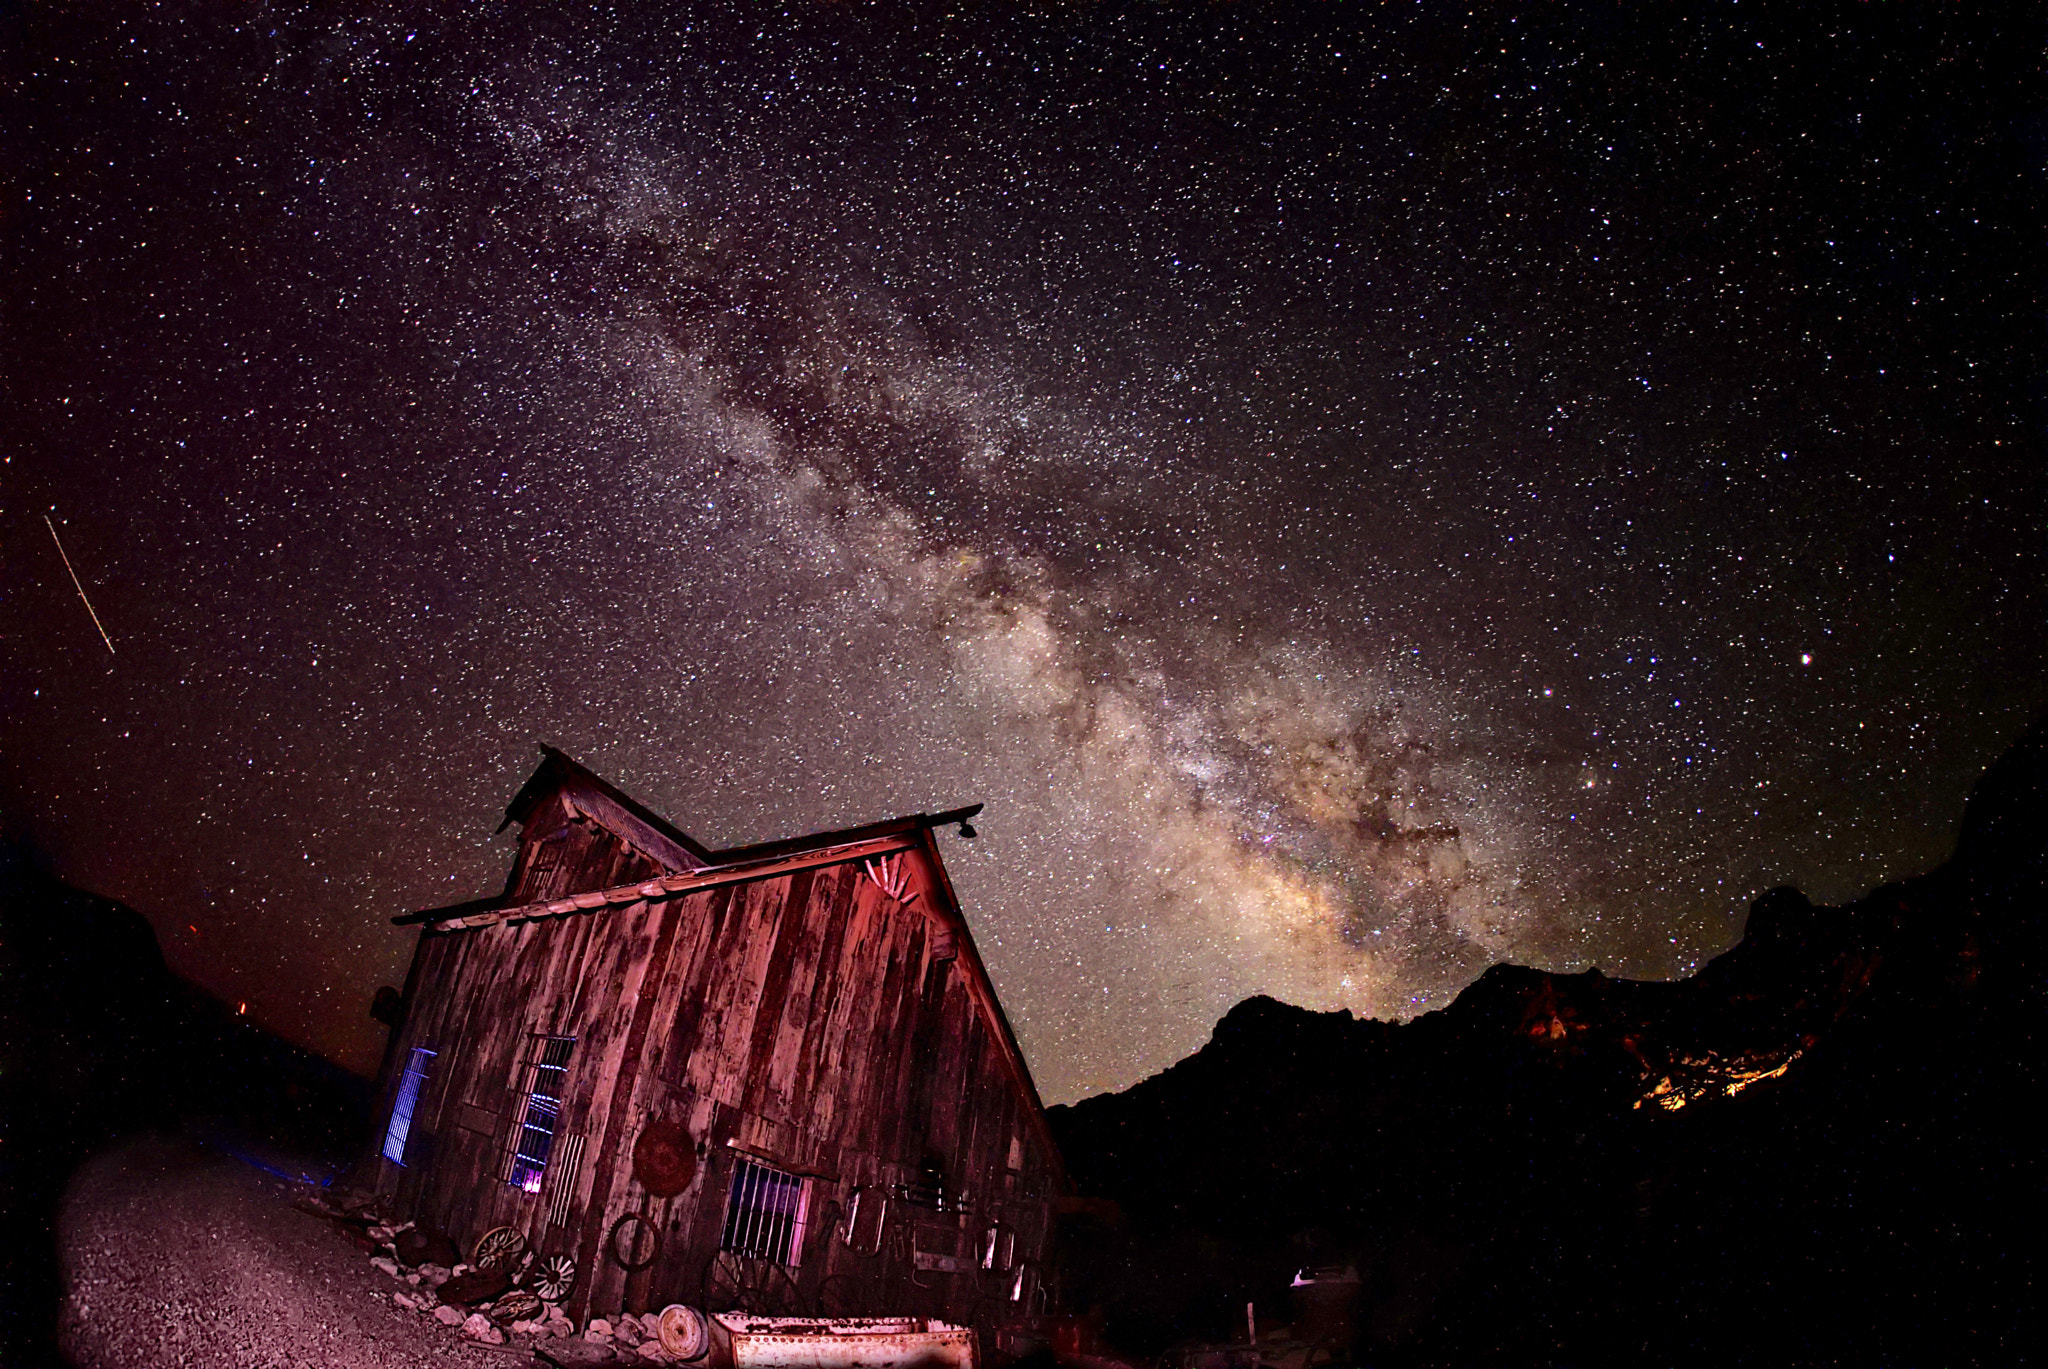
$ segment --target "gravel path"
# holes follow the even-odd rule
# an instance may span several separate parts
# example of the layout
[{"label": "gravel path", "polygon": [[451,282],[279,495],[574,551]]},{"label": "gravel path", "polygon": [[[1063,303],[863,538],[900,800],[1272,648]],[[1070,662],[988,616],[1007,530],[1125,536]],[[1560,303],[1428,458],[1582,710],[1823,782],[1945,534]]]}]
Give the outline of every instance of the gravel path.
[{"label": "gravel path", "polygon": [[403,1286],[378,1271],[335,1225],[292,1208],[293,1186],[182,1138],[154,1136],[128,1142],[82,1167],[65,1197],[58,1235],[67,1296],[60,1314],[59,1343],[78,1369],[354,1369],[510,1368],[535,1363],[530,1351],[487,1348],[464,1340],[456,1331],[392,1303],[392,1293]]}]

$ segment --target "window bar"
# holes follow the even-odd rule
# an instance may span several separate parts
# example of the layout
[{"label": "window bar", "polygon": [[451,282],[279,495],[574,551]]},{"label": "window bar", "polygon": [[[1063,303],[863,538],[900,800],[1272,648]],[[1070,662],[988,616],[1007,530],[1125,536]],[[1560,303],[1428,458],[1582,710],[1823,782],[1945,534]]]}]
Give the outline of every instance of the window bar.
[{"label": "window bar", "polygon": [[748,1169],[747,1230],[745,1240],[745,1251],[751,1255],[758,1255],[760,1246],[760,1231],[762,1219],[761,1206],[761,1194],[764,1176],[759,1169],[750,1164]]},{"label": "window bar", "polygon": [[546,1037],[530,1067],[524,1101],[515,1123],[505,1176],[505,1181],[530,1193],[538,1193],[547,1168],[560,1116],[560,1097],[574,1037]]},{"label": "window bar", "polygon": [[792,1242],[787,1263],[793,1268],[799,1265],[802,1257],[810,1215],[811,1185],[809,1179],[798,1179],[795,1183],[794,1197],[795,1201],[795,1212],[792,1230]]},{"label": "window bar", "polygon": [[752,1210],[749,1197],[753,1184],[753,1169],[745,1160],[741,1158],[736,1200],[738,1207],[736,1215],[735,1249],[743,1253],[749,1249],[749,1229],[752,1218]]},{"label": "window bar", "polygon": [[576,1134],[564,1138],[560,1161],[551,1197],[549,1212],[549,1226],[566,1226],[585,1140],[584,1135]]}]

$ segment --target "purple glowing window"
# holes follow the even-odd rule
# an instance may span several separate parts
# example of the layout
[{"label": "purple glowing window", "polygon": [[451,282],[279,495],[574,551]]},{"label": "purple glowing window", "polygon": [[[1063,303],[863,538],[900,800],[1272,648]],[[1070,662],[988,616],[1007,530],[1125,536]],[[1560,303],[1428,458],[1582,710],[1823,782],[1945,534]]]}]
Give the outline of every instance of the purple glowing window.
[{"label": "purple glowing window", "polygon": [[403,1165],[413,1115],[435,1051],[417,1045],[411,1049],[405,1069],[401,1077],[382,1148],[383,1157]]},{"label": "purple glowing window", "polygon": [[530,1065],[526,1090],[514,1135],[507,1182],[530,1193],[538,1193],[547,1167],[559,1121],[563,1086],[574,1037],[545,1037],[540,1040],[539,1052]]},{"label": "purple glowing window", "polygon": [[796,1266],[801,1258],[808,1212],[809,1183],[803,1178],[736,1156],[719,1249],[765,1259],[790,1267]]}]

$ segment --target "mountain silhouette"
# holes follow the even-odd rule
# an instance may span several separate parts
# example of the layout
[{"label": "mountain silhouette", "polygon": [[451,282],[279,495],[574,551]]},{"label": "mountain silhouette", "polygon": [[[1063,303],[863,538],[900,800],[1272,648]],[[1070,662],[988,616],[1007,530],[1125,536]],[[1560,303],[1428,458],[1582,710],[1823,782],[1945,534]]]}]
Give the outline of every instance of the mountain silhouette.
[{"label": "mountain silhouette", "polygon": [[1956,854],[1942,868],[1832,909],[1780,888],[1754,903],[1741,942],[1683,982],[1640,982],[1495,965],[1447,1007],[1401,1025],[1308,1011],[1258,996],[1235,1006],[1198,1053],[1125,1091],[1050,1110],[1067,1162],[1085,1201],[1067,1218],[1063,1276],[1070,1304],[1099,1306],[1113,1344],[1136,1354],[1192,1339],[1243,1338],[1246,1302],[1284,1321],[1291,1277],[1303,1266],[1352,1265],[1362,1280],[1352,1351],[1371,1363],[2008,1363],[2027,1356],[2034,1339],[2023,1321],[2040,1264],[2032,1229],[2041,1183],[2032,1117],[2040,1089],[2043,912],[2048,909],[2048,719],[1984,774],[1970,797]]}]

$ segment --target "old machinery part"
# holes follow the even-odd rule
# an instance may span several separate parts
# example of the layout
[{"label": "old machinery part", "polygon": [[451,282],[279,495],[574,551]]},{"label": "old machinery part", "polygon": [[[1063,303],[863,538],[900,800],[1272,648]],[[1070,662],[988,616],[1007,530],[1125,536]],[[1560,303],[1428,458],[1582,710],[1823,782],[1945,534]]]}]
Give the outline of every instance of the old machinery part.
[{"label": "old machinery part", "polygon": [[[661,1242],[658,1230],[639,1213],[629,1212],[620,1216],[612,1226],[606,1240],[606,1250],[613,1261],[628,1272],[636,1272],[651,1267],[661,1255]],[[644,1238],[647,1251],[644,1257],[635,1258]]]}]

